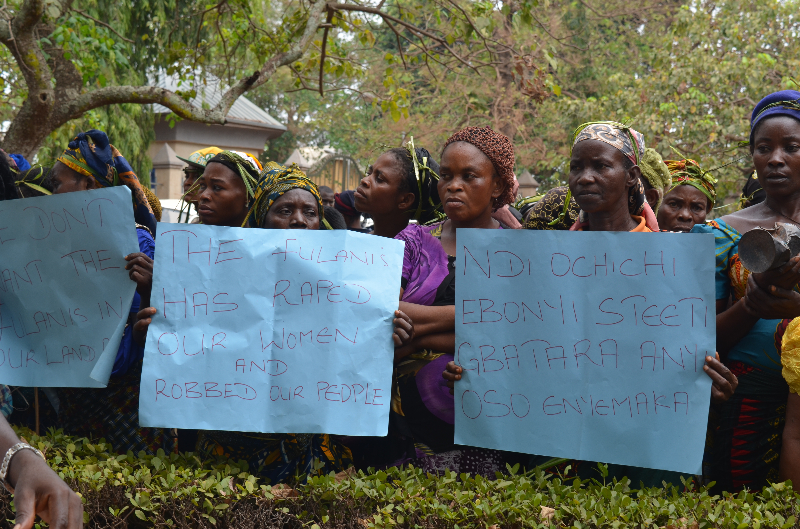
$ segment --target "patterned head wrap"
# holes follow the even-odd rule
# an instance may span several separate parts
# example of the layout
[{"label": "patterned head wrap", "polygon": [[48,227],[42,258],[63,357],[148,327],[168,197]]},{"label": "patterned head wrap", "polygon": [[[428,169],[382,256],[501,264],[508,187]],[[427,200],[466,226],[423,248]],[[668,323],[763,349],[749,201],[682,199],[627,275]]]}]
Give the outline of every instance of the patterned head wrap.
[{"label": "patterned head wrap", "polygon": [[248,198],[252,200],[255,196],[255,190],[259,176],[261,166],[259,162],[245,153],[241,153],[237,151],[222,151],[208,160],[206,165],[213,162],[221,164],[229,169],[242,178],[245,186]]},{"label": "patterned head wrap", "polygon": [[656,190],[658,197],[655,209],[657,212],[665,194],[665,189],[669,188],[672,184],[672,177],[669,169],[665,164],[660,154],[652,148],[646,148],[643,156],[640,161],[639,166],[643,176],[654,190]]},{"label": "patterned head wrap", "polygon": [[[551,189],[544,196],[535,197],[536,201],[526,200],[527,204],[533,203],[526,212],[524,228],[534,230],[568,230],[578,219],[580,209],[575,200],[571,198],[568,187],[562,186]],[[562,217],[561,212],[566,209],[567,213]]]},{"label": "patterned head wrap", "polygon": [[131,190],[134,203],[134,216],[137,223],[143,225],[149,229],[151,233],[156,233],[156,220],[138,178],[127,161],[115,147],[111,145],[105,132],[93,129],[79,134],[69,142],[68,147],[56,160],[80,174],[93,179],[97,184],[103,187],[109,187],[124,184]]},{"label": "patterned head wrap", "polygon": [[[611,121],[585,123],[579,126],[574,133],[574,139],[571,151],[577,143],[586,140],[596,140],[609,144],[621,152],[637,166],[645,153],[645,148],[643,135],[631,128],[619,123]],[[642,181],[638,180],[629,190],[628,208],[631,215],[641,215],[646,200],[644,187]],[[580,216],[584,216],[582,211]]]},{"label": "patterned head wrap", "polygon": [[188,164],[188,169],[192,169],[202,173],[208,161],[212,159],[216,155],[224,151],[217,147],[212,146],[191,153],[187,159],[179,156],[177,158]]},{"label": "patterned head wrap", "polygon": [[515,179],[514,175],[515,157],[513,145],[510,139],[502,133],[496,132],[488,127],[467,127],[457,132],[446,141],[444,148],[455,142],[463,142],[470,143],[481,151],[491,161],[498,176],[505,184],[505,191],[494,200],[494,208],[497,209],[514,201],[513,185]]},{"label": "patterned head wrap", "polygon": [[275,201],[285,193],[292,189],[303,189],[310,192],[316,200],[321,222],[330,229],[324,219],[324,210],[317,186],[294,163],[290,168],[274,162],[268,162],[261,173],[255,188],[255,197],[246,221],[250,220],[250,226],[263,227],[269,210]]},{"label": "patterned head wrap", "polygon": [[631,128],[617,122],[609,121],[603,122],[591,122],[580,125],[576,130],[574,134],[573,148],[578,142],[591,139],[599,141],[609,144],[620,151],[636,165],[638,165],[645,152],[645,148],[643,135]]},{"label": "patterned head wrap", "polygon": [[800,92],[793,90],[783,90],[771,94],[763,98],[755,107],[751,115],[751,130],[749,140],[752,145],[754,137],[754,132],[758,124],[764,119],[770,116],[782,115],[786,115],[794,118],[800,121]]},{"label": "patterned head wrap", "polygon": [[689,159],[681,160],[667,160],[665,162],[672,176],[672,185],[669,190],[670,192],[677,187],[681,185],[689,185],[694,187],[703,193],[708,198],[710,207],[713,207],[716,199],[716,194],[715,185],[717,181],[711,174],[701,169],[699,165],[696,161]]}]

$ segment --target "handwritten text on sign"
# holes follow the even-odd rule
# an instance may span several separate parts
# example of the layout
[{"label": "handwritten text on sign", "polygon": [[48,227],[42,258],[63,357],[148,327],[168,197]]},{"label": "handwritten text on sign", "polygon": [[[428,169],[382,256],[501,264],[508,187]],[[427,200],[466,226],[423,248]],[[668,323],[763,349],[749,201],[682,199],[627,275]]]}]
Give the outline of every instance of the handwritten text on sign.
[{"label": "handwritten text on sign", "polygon": [[126,272],[124,256],[139,251],[129,189],[125,186],[91,191],[0,202],[0,383],[25,386],[82,387],[104,387],[108,377],[100,381],[91,378],[90,374],[106,347],[112,356],[116,354],[136,287]]},{"label": "handwritten text on sign", "polygon": [[148,332],[140,396],[140,424],[148,426],[213,429],[281,433],[323,433],[357,435],[386,435],[388,422],[393,354],[392,321],[399,299],[403,244],[398,241],[344,231],[274,230],[228,228],[194,225],[159,224],[152,301],[158,311]]},{"label": "handwritten text on sign", "polygon": [[695,473],[700,471],[710,399],[710,380],[703,370],[705,356],[715,352],[714,240],[711,236],[688,234],[656,234],[504,230],[489,238],[476,229],[458,231],[457,287],[456,362],[466,370],[462,381],[456,384],[456,443],[535,454]]}]

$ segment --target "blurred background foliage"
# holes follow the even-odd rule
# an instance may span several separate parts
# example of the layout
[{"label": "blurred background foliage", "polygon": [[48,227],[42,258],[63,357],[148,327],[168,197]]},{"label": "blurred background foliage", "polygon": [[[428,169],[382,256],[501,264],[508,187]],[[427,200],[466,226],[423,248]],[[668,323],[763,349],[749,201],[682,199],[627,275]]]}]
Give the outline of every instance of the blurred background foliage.
[{"label": "blurred background foliage", "polygon": [[[467,125],[488,125],[512,137],[516,149],[518,174],[527,168],[545,189],[565,182],[565,163],[574,127],[585,121],[613,119],[631,124],[666,158],[675,158],[673,148],[698,161],[721,180],[721,197],[736,195],[751,167],[746,145],[750,110],[761,97],[781,88],[796,88],[800,59],[798,0],[747,2],[743,0],[640,0],[526,0],[498,1],[460,0],[433,2],[390,0],[379,5],[385,13],[447,38],[439,44],[422,41],[413,31],[364,12],[337,11],[326,31],[320,30],[308,52],[289,68],[281,68],[267,83],[245,95],[289,127],[287,133],[267,146],[266,157],[283,162],[298,145],[330,146],[351,155],[366,167],[386,146],[398,146],[412,136],[436,156],[448,135]],[[46,53],[61,53],[75,64],[85,87],[146,83],[155,66],[185,78],[187,98],[208,71],[230,84],[259,68],[272,55],[300,35],[306,4],[297,0],[233,0],[218,3],[184,0],[87,0],[62,12],[56,0],[45,0],[52,32],[40,41]],[[127,104],[99,107],[51,132],[37,155],[46,164],[77,131],[94,127],[104,129],[141,175],[149,174],[150,162],[144,154],[153,137],[153,117],[148,106]],[[11,122],[27,95],[21,72],[8,49],[0,46],[0,120]]]}]

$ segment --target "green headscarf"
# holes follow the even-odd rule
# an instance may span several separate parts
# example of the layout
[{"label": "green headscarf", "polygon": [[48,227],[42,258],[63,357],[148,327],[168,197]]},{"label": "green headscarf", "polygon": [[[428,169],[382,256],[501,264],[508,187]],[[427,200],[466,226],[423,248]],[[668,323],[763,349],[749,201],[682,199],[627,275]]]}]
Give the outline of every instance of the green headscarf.
[{"label": "green headscarf", "polygon": [[292,189],[303,189],[310,192],[316,199],[321,222],[325,228],[332,229],[324,218],[324,210],[317,186],[294,163],[290,168],[274,162],[267,162],[255,186],[255,198],[245,223],[249,221],[251,226],[258,227],[264,227],[268,211],[276,200],[285,193]]}]

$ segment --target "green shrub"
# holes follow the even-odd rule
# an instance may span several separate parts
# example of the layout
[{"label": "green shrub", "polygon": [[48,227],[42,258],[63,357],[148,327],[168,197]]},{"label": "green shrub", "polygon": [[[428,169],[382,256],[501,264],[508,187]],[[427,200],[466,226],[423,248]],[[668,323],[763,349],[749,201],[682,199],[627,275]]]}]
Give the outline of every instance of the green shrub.
[{"label": "green shrub", "polygon": [[[202,460],[194,454],[122,455],[111,453],[105,443],[67,437],[55,430],[39,438],[27,430],[18,433],[43,451],[52,467],[84,498],[86,526],[92,528],[256,528],[279,527],[319,529],[325,527],[366,529],[370,527],[425,528],[609,527],[700,528],[798,527],[798,496],[788,484],[774,484],[758,493],[744,492],[735,495],[713,496],[703,489],[684,493],[673,487],[632,490],[627,482],[565,481],[541,472],[524,474],[510,468],[509,473],[494,480],[452,473],[440,478],[413,468],[310,477],[293,488],[269,486],[246,472],[246,464],[219,459]],[[2,519],[14,519],[9,495],[2,497]]]}]

